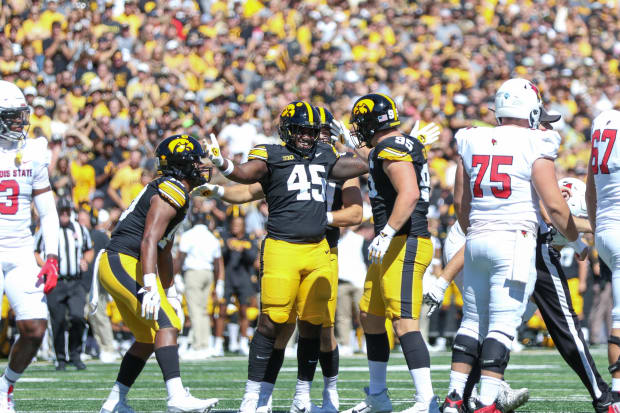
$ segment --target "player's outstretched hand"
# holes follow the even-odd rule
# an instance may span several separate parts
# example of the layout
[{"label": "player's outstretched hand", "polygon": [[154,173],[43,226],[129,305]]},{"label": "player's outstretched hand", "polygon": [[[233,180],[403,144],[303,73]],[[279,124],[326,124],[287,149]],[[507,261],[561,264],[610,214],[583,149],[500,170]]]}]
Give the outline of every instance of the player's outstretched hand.
[{"label": "player's outstretched hand", "polygon": [[207,156],[216,167],[222,168],[225,162],[220,150],[219,144],[215,135],[212,132],[209,137],[203,139],[202,143],[205,149]]},{"label": "player's outstretched hand", "polygon": [[335,119],[334,118],[330,124],[330,129],[332,140],[337,141],[346,146],[352,149],[356,149],[356,146],[352,139],[350,132],[343,123]]},{"label": "player's outstretched hand", "polygon": [[431,275],[423,279],[424,286],[423,287],[423,303],[428,305],[429,309],[427,315],[429,317],[440,307],[443,301],[445,292],[450,283],[441,277],[436,277]]},{"label": "player's outstretched hand", "polygon": [[199,186],[195,188],[192,192],[193,194],[197,194],[204,197],[211,198],[221,198],[224,194],[224,188],[223,186],[207,183]]},{"label": "player's outstretched hand", "polygon": [[144,274],[144,287],[138,291],[138,295],[143,294],[142,303],[142,311],[141,313],[142,317],[148,320],[157,320],[161,303],[161,298],[159,294],[156,276],[154,273]]},{"label": "player's outstretched hand", "polygon": [[44,293],[47,294],[53,290],[57,285],[59,269],[58,265],[58,261],[56,257],[49,256],[47,259],[38,275],[38,279],[44,284]]},{"label": "player's outstretched hand", "polygon": [[410,136],[414,137],[420,141],[424,145],[431,145],[439,139],[440,132],[440,128],[433,122],[429,123],[420,129],[419,124],[419,120],[417,120],[412,129],[410,133]]}]

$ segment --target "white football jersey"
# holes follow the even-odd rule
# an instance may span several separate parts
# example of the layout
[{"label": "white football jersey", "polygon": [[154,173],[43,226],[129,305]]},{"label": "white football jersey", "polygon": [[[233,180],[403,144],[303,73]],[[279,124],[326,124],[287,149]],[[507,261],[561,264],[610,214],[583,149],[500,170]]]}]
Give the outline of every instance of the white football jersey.
[{"label": "white football jersey", "polygon": [[616,142],[617,132],[620,127],[620,111],[614,110],[609,110],[601,113],[594,119],[592,127],[592,153],[590,161],[590,166],[594,179],[597,197],[596,228],[597,232],[607,229],[620,227],[620,142]]},{"label": "white football jersey", "polygon": [[471,201],[470,224],[468,231],[468,239],[481,232],[500,230],[525,230],[535,233],[537,227],[538,197],[531,184],[531,171],[533,163],[540,158],[556,159],[561,139],[557,132],[536,130],[510,125],[505,126],[468,128],[459,130],[455,136],[465,169],[470,178]]},{"label": "white football jersey", "polygon": [[31,232],[31,206],[33,190],[46,188],[50,185],[47,168],[49,161],[46,138],[27,139],[22,149],[22,157],[20,166],[16,164],[16,158],[17,150],[5,150],[0,148],[0,252],[24,247],[33,248],[33,238]]}]

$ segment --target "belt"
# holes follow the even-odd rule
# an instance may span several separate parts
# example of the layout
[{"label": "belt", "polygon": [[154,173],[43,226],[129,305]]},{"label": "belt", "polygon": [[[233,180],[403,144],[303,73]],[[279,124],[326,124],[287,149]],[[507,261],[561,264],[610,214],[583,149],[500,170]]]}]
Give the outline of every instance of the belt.
[{"label": "belt", "polygon": [[60,275],[59,276],[59,281],[70,281],[79,280],[82,278],[82,274],[81,273],[79,274],[74,276]]}]

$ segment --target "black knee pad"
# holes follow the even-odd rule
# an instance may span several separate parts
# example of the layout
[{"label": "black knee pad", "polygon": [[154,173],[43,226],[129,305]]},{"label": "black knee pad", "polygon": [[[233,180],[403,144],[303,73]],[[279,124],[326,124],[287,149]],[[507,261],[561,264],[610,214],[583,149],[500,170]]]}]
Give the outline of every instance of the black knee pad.
[{"label": "black knee pad", "polygon": [[481,353],[481,369],[504,375],[503,374],[510,358],[510,350],[501,342],[493,338],[486,338],[483,343]]},{"label": "black knee pad", "polygon": [[[608,369],[611,375],[615,372],[620,370],[620,359],[618,359],[615,363],[611,364],[608,368]],[[608,343],[614,344],[618,346],[620,346],[620,337],[614,336],[610,336],[608,340]]]},{"label": "black knee pad", "polygon": [[464,363],[471,366],[475,365],[480,353],[480,345],[479,341],[469,336],[458,334],[455,338],[453,345],[452,363]]}]

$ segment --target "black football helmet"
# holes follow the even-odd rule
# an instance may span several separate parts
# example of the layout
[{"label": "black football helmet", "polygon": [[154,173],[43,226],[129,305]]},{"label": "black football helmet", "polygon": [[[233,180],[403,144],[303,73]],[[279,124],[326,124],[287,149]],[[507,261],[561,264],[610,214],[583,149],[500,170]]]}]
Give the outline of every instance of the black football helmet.
[{"label": "black football helmet", "polygon": [[157,147],[155,153],[158,160],[158,174],[168,176],[172,176],[178,179],[186,179],[194,188],[210,181],[212,169],[202,164],[201,158],[206,157],[206,154],[198,141],[190,135],[174,135],[164,139]]},{"label": "black football helmet", "polygon": [[[279,131],[280,138],[284,141],[288,148],[304,156],[307,156],[313,153],[319,136],[320,128],[320,116],[317,109],[304,101],[295,101],[288,104],[280,114]],[[309,134],[313,140],[311,146],[307,148],[300,147],[300,136],[304,134]]]},{"label": "black football helmet", "polygon": [[373,93],[362,96],[356,101],[352,110],[350,122],[353,127],[352,137],[357,141],[357,147],[364,145],[370,147],[370,142],[376,132],[397,127],[401,124],[395,103],[391,98],[385,95]]},{"label": "black football helmet", "polygon": [[325,143],[331,144],[335,143],[332,138],[330,126],[335,117],[333,115],[327,108],[318,106],[316,108],[319,114],[320,124],[320,135],[319,140]]}]

